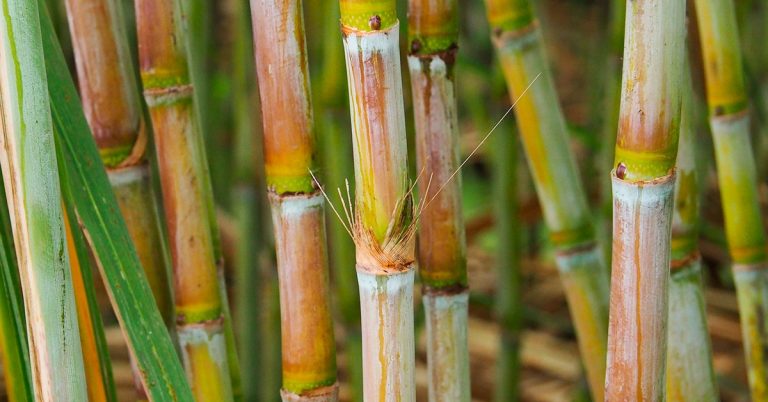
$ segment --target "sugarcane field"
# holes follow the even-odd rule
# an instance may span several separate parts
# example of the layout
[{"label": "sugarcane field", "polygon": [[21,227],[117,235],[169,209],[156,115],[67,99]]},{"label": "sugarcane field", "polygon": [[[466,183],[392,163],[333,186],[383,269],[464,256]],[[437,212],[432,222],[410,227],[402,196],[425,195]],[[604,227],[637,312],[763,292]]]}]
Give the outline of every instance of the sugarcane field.
[{"label": "sugarcane field", "polygon": [[768,0],[0,0],[0,401],[19,402],[457,402],[574,401],[768,402]]}]

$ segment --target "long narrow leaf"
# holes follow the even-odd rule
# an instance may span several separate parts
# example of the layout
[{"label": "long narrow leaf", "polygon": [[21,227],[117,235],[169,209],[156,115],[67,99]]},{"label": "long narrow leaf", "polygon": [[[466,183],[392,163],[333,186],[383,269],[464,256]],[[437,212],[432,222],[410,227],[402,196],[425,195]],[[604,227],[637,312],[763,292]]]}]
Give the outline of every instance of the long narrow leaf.
[{"label": "long narrow leaf", "polygon": [[[57,154],[59,165],[59,173],[65,210],[65,223],[68,234],[68,243],[70,254],[70,264],[72,268],[72,278],[76,301],[80,302],[80,297],[84,297],[86,306],[78,306],[80,331],[90,402],[116,402],[117,398],[109,353],[94,285],[90,255],[86,240],[76,224],[77,218],[74,208],[74,201],[63,161],[62,155]],[[88,309],[84,312],[80,311],[83,307]],[[86,348],[86,342],[91,347]],[[96,356],[88,356],[95,353]]]},{"label": "long narrow leaf", "polygon": [[38,3],[25,0],[2,0],[0,26],[0,104],[2,111],[2,136],[0,156],[17,257],[20,281],[24,296],[25,315],[27,319],[29,349],[35,399],[41,401],[79,402],[87,399],[77,319],[64,233],[56,159],[38,10]]},{"label": "long narrow leaf", "polygon": [[108,292],[119,321],[126,336],[129,348],[135,357],[149,398],[154,401],[191,401],[192,396],[188,382],[154,299],[118,206],[83,112],[71,77],[48,16],[41,15],[45,57],[57,144],[68,179],[65,184],[73,198],[77,216],[96,258]]},{"label": "long narrow leaf", "polygon": [[[3,372],[9,400],[17,402],[30,402],[34,400],[26,328],[23,300],[11,229],[10,217],[8,213],[7,202],[4,191],[0,190],[0,348],[3,358]],[[0,177],[0,189],[3,181]]]}]

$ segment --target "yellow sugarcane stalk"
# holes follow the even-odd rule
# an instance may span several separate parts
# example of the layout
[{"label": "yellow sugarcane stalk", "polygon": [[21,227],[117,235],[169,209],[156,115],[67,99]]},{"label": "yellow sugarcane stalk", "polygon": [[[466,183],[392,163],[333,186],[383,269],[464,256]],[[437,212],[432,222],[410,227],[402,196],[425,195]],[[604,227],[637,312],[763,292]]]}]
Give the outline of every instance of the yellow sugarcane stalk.
[{"label": "yellow sugarcane stalk", "polygon": [[669,306],[666,392],[668,401],[682,402],[691,400],[700,401],[716,401],[719,396],[712,360],[712,351],[707,327],[701,261],[698,246],[699,206],[699,181],[696,169],[696,136],[693,105],[693,92],[689,70],[685,68],[679,140],[679,149],[676,165],[675,199],[673,213],[671,247],[671,272],[669,286]]},{"label": "yellow sugarcane stalk", "polygon": [[[573,156],[568,146],[567,130],[542,45],[541,33],[528,0],[487,0],[486,4],[494,42],[512,99],[517,99],[532,81],[529,94],[518,101],[515,111],[525,152],[552,241],[557,249],[556,259],[573,319],[592,394],[596,400],[602,400],[605,368],[608,308],[608,274],[595,237],[586,199]],[[540,78],[533,82],[538,73]]]},{"label": "yellow sugarcane stalk", "polygon": [[756,165],[749,133],[749,114],[734,6],[731,0],[696,0],[695,4],[703,54],[710,122],[715,148],[716,163],[729,250],[733,265],[751,394],[754,401],[768,399],[768,327],[764,318],[768,313],[768,255],[766,251],[766,239],[758,197]]}]

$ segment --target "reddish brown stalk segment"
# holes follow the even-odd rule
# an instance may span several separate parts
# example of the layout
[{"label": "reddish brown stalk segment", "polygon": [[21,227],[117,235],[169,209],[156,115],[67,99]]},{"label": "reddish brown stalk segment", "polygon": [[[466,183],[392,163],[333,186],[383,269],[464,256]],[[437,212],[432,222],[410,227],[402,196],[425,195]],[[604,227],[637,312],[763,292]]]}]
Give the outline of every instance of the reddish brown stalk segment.
[{"label": "reddish brown stalk segment", "polygon": [[458,125],[454,94],[455,88],[452,76],[455,48],[438,55],[420,56],[409,56],[412,88],[414,93],[414,108],[417,139],[417,162],[424,178],[419,187],[421,199],[431,201],[421,215],[419,233],[419,250],[420,276],[425,285],[433,288],[458,287],[459,292],[466,284],[466,265],[464,247],[465,243],[460,194],[460,178],[452,176],[458,167]]},{"label": "reddish brown stalk segment", "polygon": [[281,196],[270,194],[274,226],[279,278],[282,332],[282,363],[284,388],[290,392],[301,393],[327,387],[326,392],[335,392],[336,371],[334,342],[330,309],[322,307],[330,305],[325,235],[325,222],[323,208],[324,199],[320,193],[312,195]]},{"label": "reddish brown stalk segment", "polygon": [[[608,347],[608,364],[606,378],[606,401],[662,401],[664,394],[664,376],[666,352],[667,281],[670,261],[669,246],[671,239],[671,217],[673,202],[674,176],[667,176],[656,182],[649,182],[638,185],[629,184],[613,175],[614,209],[611,296]],[[668,250],[665,254],[655,250]]]},{"label": "reddish brown stalk segment", "polygon": [[454,67],[458,37],[458,2],[454,0],[410,0],[408,4],[410,53],[408,58],[411,80],[416,131],[417,165],[424,178],[419,185],[420,199],[428,201],[420,217],[418,252],[419,260],[419,273],[423,284],[424,302],[427,325],[427,352],[430,401],[469,401],[471,397],[466,325],[468,301],[464,225],[462,214],[460,178],[454,174],[459,166],[459,136],[454,77]]},{"label": "reddish brown stalk segment", "polygon": [[333,401],[337,399],[335,344],[331,315],[324,214],[324,197],[316,190],[311,172],[315,149],[309,80],[301,0],[251,0],[257,70],[263,116],[265,167],[274,228],[280,291],[282,342],[282,393],[284,401]]},{"label": "reddish brown stalk segment", "polygon": [[84,111],[103,159],[108,167],[133,164],[143,158],[146,145],[146,137],[144,131],[140,130],[141,120],[138,94],[127,46],[123,46],[123,41],[127,41],[127,35],[122,31],[123,23],[114,23],[115,19],[122,18],[116,2],[101,0],[67,0],[66,3],[78,74],[78,82]]},{"label": "reddish brown stalk segment", "polygon": [[275,1],[253,0],[254,35],[256,43],[255,53],[260,92],[269,99],[262,99],[264,153],[267,184],[277,193],[312,193],[313,185],[309,172],[313,165],[315,143],[313,133],[306,49],[304,41],[303,23],[300,3],[295,0],[279,0]]},{"label": "reddish brown stalk segment", "polygon": [[193,91],[187,66],[186,43],[183,27],[181,3],[177,0],[138,0],[136,4],[140,65],[145,96],[156,136],[155,143],[173,266],[173,277],[176,312],[176,324],[185,368],[197,401],[225,401],[233,399],[223,318],[224,307],[217,270],[214,231],[215,222],[209,215],[213,201],[208,181],[208,171],[193,99]]},{"label": "reddish brown stalk segment", "polygon": [[[174,160],[170,158],[158,158],[160,177],[163,187],[164,203],[170,239],[172,260],[174,261],[173,275],[178,323],[193,322],[198,319],[187,320],[188,315],[201,316],[214,319],[221,313],[221,307],[213,251],[211,234],[207,219],[200,219],[198,213],[207,210],[199,195],[198,181],[195,177],[200,174],[190,160]],[[174,90],[177,95],[186,96],[186,100],[167,105],[156,105],[150,109],[155,131],[159,134],[156,139],[156,146],[164,151],[158,153],[168,155],[189,153],[190,139],[185,133],[194,123],[188,119],[193,105],[191,101],[191,85]]]}]

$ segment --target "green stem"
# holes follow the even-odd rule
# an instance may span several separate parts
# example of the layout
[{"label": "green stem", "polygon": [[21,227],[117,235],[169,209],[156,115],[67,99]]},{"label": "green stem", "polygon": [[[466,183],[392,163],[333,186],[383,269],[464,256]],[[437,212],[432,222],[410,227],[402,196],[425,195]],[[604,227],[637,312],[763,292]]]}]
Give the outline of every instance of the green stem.
[{"label": "green stem", "polygon": [[495,177],[496,176],[495,191],[496,231],[499,239],[496,264],[497,276],[497,288],[495,304],[496,316],[501,328],[500,354],[498,359],[494,402],[519,401],[519,383],[521,367],[520,358],[520,336],[523,320],[523,308],[521,296],[520,247],[519,235],[521,226],[518,222],[517,172],[518,156],[517,142],[512,133],[504,133],[497,137]]}]

